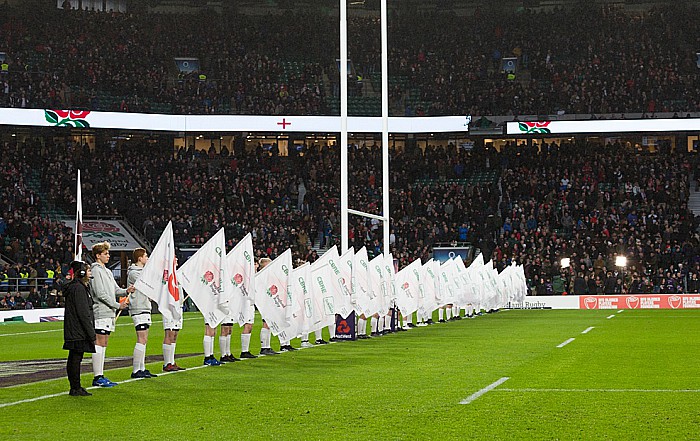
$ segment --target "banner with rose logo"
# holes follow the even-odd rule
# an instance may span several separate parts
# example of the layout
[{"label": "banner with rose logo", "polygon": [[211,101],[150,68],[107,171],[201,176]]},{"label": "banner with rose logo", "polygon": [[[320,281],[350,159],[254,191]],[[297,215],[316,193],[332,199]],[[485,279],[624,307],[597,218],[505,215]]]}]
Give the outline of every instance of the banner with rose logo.
[{"label": "banner with rose logo", "polygon": [[255,305],[258,309],[262,317],[266,322],[270,329],[273,335],[279,336],[280,339],[287,340],[290,336],[287,335],[286,329],[289,325],[287,308],[289,304],[288,292],[289,286],[289,280],[292,269],[292,263],[291,250],[287,249],[284,253],[275,259],[256,274],[254,283],[255,287]]},{"label": "banner with rose logo", "polygon": [[245,324],[245,311],[248,306],[254,304],[254,285],[255,267],[252,237],[249,232],[226,256],[226,273],[230,279],[231,283],[234,288],[234,296],[231,307],[231,315],[232,321],[237,322],[242,326]]},{"label": "banner with rose logo", "polygon": [[403,315],[411,314],[417,310],[420,296],[421,295],[419,273],[422,267],[420,259],[417,259],[402,269],[395,275],[396,288],[396,304]]},{"label": "banner with rose logo", "polygon": [[83,128],[90,127],[89,123],[86,119],[90,113],[90,111],[76,110],[44,110],[46,120],[50,125],[58,127],[68,127]]},{"label": "banner with rose logo", "polygon": [[223,227],[193,255],[183,264],[177,272],[178,279],[189,296],[203,315],[206,323],[213,327],[217,326],[230,315],[235,288],[226,273],[225,250],[225,236]]}]

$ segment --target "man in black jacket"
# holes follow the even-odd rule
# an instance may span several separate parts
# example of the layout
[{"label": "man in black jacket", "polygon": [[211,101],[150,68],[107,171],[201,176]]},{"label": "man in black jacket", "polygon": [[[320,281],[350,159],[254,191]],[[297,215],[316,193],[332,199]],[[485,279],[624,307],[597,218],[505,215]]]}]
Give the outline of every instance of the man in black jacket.
[{"label": "man in black jacket", "polygon": [[70,265],[73,272],[73,280],[64,287],[63,292],[65,300],[64,327],[64,349],[69,351],[66,368],[70,387],[69,396],[88,396],[93,395],[80,386],[80,366],[85,352],[94,353],[96,336],[94,326],[93,301],[88,288],[88,282],[91,276],[91,271],[88,265],[79,261],[75,261]]}]

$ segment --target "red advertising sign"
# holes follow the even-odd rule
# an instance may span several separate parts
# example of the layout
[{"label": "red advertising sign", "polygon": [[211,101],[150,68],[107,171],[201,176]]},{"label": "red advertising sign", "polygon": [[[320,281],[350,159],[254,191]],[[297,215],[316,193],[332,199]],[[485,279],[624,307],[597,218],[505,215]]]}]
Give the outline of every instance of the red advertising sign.
[{"label": "red advertising sign", "polygon": [[580,309],[700,309],[700,295],[666,294],[643,294],[633,295],[620,295],[580,296],[579,301],[579,305]]}]

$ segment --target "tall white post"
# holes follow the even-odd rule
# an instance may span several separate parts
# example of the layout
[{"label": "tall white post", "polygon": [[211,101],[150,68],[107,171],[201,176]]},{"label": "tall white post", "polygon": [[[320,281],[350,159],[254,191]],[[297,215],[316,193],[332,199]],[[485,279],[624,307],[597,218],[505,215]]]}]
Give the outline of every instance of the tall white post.
[{"label": "tall white post", "polygon": [[349,243],[348,230],[349,232],[348,195],[349,191],[348,178],[348,131],[347,127],[348,109],[348,71],[347,66],[348,62],[347,39],[347,0],[340,0],[340,101],[341,123],[341,135],[339,144],[341,165],[341,189],[340,193],[341,207],[341,254],[348,250]]},{"label": "tall white post", "polygon": [[388,41],[387,18],[387,0],[381,0],[381,10],[380,14],[381,30],[381,59],[382,81],[382,183],[383,205],[382,214],[385,219],[383,223],[383,251],[386,256],[389,252],[390,217],[389,180],[389,157],[388,108],[389,104],[388,95]]}]

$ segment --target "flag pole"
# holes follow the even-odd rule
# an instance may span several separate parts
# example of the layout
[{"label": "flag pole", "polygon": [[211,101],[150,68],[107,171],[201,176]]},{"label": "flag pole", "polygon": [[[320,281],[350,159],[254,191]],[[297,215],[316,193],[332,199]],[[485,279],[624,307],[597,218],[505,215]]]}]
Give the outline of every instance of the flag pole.
[{"label": "flag pole", "polygon": [[80,169],[78,169],[77,180],[76,209],[75,237],[74,240],[74,260],[78,261],[82,261],[82,238],[83,229],[82,222],[82,206],[81,183],[81,176]]}]

